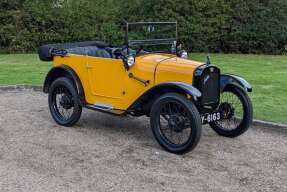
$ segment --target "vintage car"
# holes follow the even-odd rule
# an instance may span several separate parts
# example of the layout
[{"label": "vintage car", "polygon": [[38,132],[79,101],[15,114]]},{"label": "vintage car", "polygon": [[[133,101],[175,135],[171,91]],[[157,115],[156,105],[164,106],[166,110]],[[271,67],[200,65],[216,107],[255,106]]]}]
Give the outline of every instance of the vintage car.
[{"label": "vintage car", "polygon": [[60,126],[73,126],[79,119],[84,108],[121,116],[125,115],[138,116],[147,115],[150,119],[150,125],[155,138],[164,149],[173,153],[182,154],[194,149],[200,140],[203,124],[209,124],[212,129],[221,136],[230,137],[236,137],[244,133],[251,125],[253,113],[252,106],[248,93],[252,91],[251,85],[241,77],[230,74],[221,74],[220,69],[211,63],[209,57],[206,63],[199,62],[188,59],[187,51],[182,50],[178,42],[177,31],[177,22],[139,22],[126,24],[126,39],[123,46],[112,46],[103,42],[95,41],[72,43],[43,45],[39,49],[39,56],[41,60],[54,62],[53,67],[46,76],[43,91],[48,94],[48,101],[51,114],[53,118]]}]

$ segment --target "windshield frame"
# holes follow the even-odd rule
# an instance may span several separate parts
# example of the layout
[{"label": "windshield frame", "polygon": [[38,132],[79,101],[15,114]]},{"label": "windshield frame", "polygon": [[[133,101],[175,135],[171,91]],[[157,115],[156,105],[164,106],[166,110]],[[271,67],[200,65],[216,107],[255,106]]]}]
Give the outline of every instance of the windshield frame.
[{"label": "windshield frame", "polygon": [[[177,50],[178,34],[178,26],[176,21],[174,22],[126,22],[126,32],[125,43],[128,51],[131,46],[147,46],[166,45],[173,45],[175,42],[175,49],[176,49],[174,54],[176,54]],[[175,36],[174,38],[156,39],[139,39],[135,40],[129,39],[129,34],[130,26],[132,26],[133,25],[175,25]],[[169,51],[161,51],[157,50],[159,51],[153,51],[149,53],[172,53],[172,51],[168,52]]]}]

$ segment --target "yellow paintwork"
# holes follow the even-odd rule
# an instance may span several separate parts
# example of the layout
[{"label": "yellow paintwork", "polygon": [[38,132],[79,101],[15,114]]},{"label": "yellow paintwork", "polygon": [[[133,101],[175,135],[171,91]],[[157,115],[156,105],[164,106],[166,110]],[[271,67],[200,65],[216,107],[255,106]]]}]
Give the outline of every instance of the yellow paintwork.
[{"label": "yellow paintwork", "polygon": [[[96,103],[103,103],[112,105],[114,109],[125,110],[133,104],[140,96],[153,87],[163,82],[178,81],[191,84],[193,79],[193,73],[196,67],[203,64],[198,62],[180,58],[169,54],[148,54],[136,57],[136,63],[127,71],[125,70],[122,59],[103,58],[79,55],[73,55],[71,54],[64,57],[56,56],[54,59],[54,66],[62,65],[66,65],[72,68],[77,74],[80,79],[84,89],[86,102],[92,105]],[[149,80],[149,85],[144,87],[144,84],[133,79],[127,75],[132,72],[135,76],[145,80]]]},{"label": "yellow paintwork", "polygon": [[159,64],[155,73],[155,80],[156,84],[157,84],[170,81],[177,81],[184,82],[190,84],[192,84],[193,77],[193,73],[195,69],[196,68],[200,65],[202,65],[202,63],[185,59],[179,58],[180,57],[175,57],[161,62],[160,65]]}]

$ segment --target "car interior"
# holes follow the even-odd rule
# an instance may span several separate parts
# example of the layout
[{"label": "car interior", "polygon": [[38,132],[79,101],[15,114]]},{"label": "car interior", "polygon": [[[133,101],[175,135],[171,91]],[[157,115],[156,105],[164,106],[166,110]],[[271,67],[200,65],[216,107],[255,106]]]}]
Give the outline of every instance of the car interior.
[{"label": "car interior", "polygon": [[104,47],[92,46],[88,46],[86,47],[78,47],[67,49],[66,51],[71,54],[84,55],[92,56],[95,57],[112,58],[118,58],[118,55],[117,57],[115,53],[114,55],[115,50],[117,50],[117,48]]}]

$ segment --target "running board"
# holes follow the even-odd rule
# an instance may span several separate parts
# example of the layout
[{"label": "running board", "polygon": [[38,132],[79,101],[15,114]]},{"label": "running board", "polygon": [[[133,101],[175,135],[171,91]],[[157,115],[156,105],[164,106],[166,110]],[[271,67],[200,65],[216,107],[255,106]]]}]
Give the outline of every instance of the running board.
[{"label": "running board", "polygon": [[101,103],[97,103],[93,105],[86,105],[90,108],[92,108],[98,110],[109,111],[113,110],[113,106],[109,104]]},{"label": "running board", "polygon": [[94,105],[88,105],[90,104],[83,106],[89,109],[103,112],[112,114],[117,115],[122,115],[126,112],[125,111],[116,109],[114,109],[112,105],[103,103],[97,103]]}]

